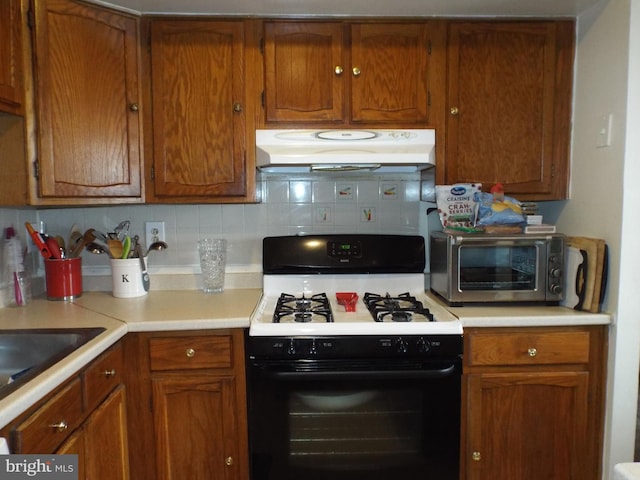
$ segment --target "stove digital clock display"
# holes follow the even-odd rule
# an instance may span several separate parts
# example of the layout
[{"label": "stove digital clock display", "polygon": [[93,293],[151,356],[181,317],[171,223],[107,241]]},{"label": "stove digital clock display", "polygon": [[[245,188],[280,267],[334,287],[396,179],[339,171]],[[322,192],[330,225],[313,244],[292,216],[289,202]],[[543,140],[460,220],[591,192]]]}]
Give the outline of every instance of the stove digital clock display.
[{"label": "stove digital clock display", "polygon": [[339,242],[331,241],[327,243],[328,251],[328,255],[335,258],[356,257],[360,257],[362,252],[361,246],[360,242]]}]

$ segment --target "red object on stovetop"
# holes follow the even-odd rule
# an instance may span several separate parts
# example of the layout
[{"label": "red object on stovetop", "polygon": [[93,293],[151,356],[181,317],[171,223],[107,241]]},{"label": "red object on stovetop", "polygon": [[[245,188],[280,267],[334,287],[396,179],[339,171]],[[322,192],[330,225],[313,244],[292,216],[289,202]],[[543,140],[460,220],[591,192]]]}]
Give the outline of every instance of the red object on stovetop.
[{"label": "red object on stovetop", "polygon": [[356,292],[337,292],[336,296],[338,304],[344,306],[346,312],[356,312],[356,304],[359,298]]}]

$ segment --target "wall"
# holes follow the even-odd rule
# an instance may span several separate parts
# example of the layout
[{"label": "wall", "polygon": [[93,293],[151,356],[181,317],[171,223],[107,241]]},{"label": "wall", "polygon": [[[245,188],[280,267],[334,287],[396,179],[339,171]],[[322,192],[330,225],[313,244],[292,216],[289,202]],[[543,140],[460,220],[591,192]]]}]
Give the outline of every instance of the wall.
[{"label": "wall", "polygon": [[[560,230],[570,234],[605,238],[610,249],[609,283],[605,309],[613,314],[615,322],[610,331],[610,350],[608,375],[604,479],[611,479],[613,464],[633,460],[640,339],[640,323],[637,316],[640,309],[640,297],[636,289],[640,279],[640,252],[637,239],[640,232],[638,220],[640,165],[638,161],[640,149],[640,70],[640,0],[612,0],[602,2],[578,18],[578,43],[577,47],[571,185],[571,201],[554,204],[552,209]],[[596,147],[602,116],[613,114],[612,146],[601,148]]]},{"label": "wall", "polygon": [[[228,264],[230,272],[261,272],[262,238],[266,236],[312,233],[386,233],[415,234],[419,231],[420,182],[418,174],[376,175],[346,175],[336,176],[270,175],[259,179],[259,194],[262,203],[238,205],[154,205],[45,209],[0,209],[0,227],[21,226],[26,222],[44,221],[48,233],[67,236],[72,224],[76,223],[83,231],[89,228],[110,232],[121,220],[131,220],[131,234],[145,235],[144,221],[164,221],[169,250],[152,254],[149,258],[149,271],[152,276],[186,274],[200,273],[195,249],[198,238],[222,236],[229,240]],[[103,282],[93,283],[90,277],[109,275],[107,257],[84,252],[83,257],[86,290],[107,288]],[[163,285],[156,280],[151,286]],[[192,282],[186,282],[185,287],[192,287]],[[177,284],[168,281],[169,288]]]}]

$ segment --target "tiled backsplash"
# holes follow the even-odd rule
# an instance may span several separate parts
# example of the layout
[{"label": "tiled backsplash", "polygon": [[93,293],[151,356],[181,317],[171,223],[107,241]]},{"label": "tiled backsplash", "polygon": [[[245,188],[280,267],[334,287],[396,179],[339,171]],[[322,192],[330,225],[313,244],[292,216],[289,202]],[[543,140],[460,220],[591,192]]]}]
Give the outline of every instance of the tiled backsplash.
[{"label": "tiled backsplash", "polygon": [[[226,237],[229,242],[228,260],[229,268],[241,271],[260,269],[261,261],[262,238],[266,236],[314,233],[384,233],[415,234],[419,232],[420,192],[420,180],[412,174],[401,174],[393,176],[366,176],[316,177],[271,175],[260,180],[258,186],[261,203],[232,205],[124,205],[101,207],[46,209],[25,208],[21,209],[0,208],[0,225],[4,228],[13,224],[24,235],[23,225],[25,221],[35,222],[44,221],[47,233],[67,236],[71,226],[76,223],[83,231],[91,227],[105,231],[111,230],[122,220],[131,220],[131,234],[145,235],[145,221],[164,221],[168,250],[151,254],[149,258],[149,271],[159,273],[198,273],[199,269],[195,245],[197,240],[204,237]],[[84,252],[83,265],[88,272],[108,269],[107,257]]]}]

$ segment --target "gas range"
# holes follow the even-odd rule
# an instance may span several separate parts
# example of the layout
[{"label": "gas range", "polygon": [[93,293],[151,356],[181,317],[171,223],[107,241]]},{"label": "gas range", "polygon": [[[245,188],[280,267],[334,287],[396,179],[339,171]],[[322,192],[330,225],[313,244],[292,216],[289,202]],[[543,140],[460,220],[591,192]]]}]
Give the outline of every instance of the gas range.
[{"label": "gas range", "polygon": [[263,296],[252,316],[249,336],[382,335],[462,335],[462,324],[424,289],[424,238],[416,236],[390,235],[359,235],[316,235],[265,238],[263,246]]}]

